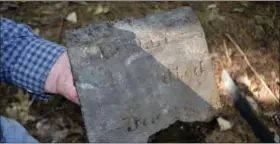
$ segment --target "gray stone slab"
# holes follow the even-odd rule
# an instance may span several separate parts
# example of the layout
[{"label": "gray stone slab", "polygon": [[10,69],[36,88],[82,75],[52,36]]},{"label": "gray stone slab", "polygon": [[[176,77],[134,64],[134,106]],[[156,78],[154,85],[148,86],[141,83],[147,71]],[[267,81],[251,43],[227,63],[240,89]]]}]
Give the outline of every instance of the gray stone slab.
[{"label": "gray stone slab", "polygon": [[212,116],[211,103],[213,97],[217,95],[211,64],[203,31],[197,18],[190,7],[183,7],[167,12],[157,13],[153,15],[138,19],[126,19],[121,21],[107,22],[96,24],[67,33],[65,40],[67,45],[75,82],[80,99],[88,137],[90,142],[147,142],[149,136],[167,127],[171,124],[178,120],[190,122],[195,121],[203,121]]}]

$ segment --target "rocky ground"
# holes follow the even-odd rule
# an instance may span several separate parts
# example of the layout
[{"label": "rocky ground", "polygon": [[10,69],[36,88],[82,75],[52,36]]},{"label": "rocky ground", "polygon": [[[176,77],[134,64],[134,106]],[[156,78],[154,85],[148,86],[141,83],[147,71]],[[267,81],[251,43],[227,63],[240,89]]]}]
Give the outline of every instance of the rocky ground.
[{"label": "rocky ground", "polygon": [[[63,45],[63,38],[65,31],[82,27],[92,23],[97,23],[101,21],[121,19],[129,17],[142,17],[157,12],[172,9],[183,6],[191,6],[194,10],[199,18],[202,26],[205,32],[209,50],[212,57],[212,61],[217,87],[219,91],[219,96],[215,101],[215,108],[217,108],[217,114],[225,119],[230,125],[227,130],[221,132],[221,128],[229,124],[198,123],[186,124],[188,129],[174,137],[165,139],[158,134],[158,138],[154,138],[153,142],[260,142],[252,133],[246,121],[243,120],[233,106],[230,98],[227,94],[221,81],[221,70],[226,69],[244,92],[251,99],[251,103],[255,108],[260,117],[272,131],[277,127],[267,118],[264,115],[268,112],[279,110],[279,106],[273,97],[262,84],[260,80],[257,76],[250,68],[234,44],[224,35],[228,33],[244,52],[252,66],[268,86],[274,95],[279,96],[279,63],[280,57],[279,53],[280,5],[278,2],[28,2],[20,1],[18,2],[0,2],[0,14],[5,17],[27,24],[33,28],[34,32],[39,34],[45,38]],[[24,90],[11,86],[0,84],[0,111],[2,115],[15,119],[22,123],[29,131],[29,132],[41,142],[87,142],[86,136],[79,106],[72,103],[59,96],[55,96],[49,101],[32,101]],[[174,134],[179,133],[175,125],[175,131],[173,129],[167,130]],[[191,139],[195,136],[199,136],[199,139]]]}]

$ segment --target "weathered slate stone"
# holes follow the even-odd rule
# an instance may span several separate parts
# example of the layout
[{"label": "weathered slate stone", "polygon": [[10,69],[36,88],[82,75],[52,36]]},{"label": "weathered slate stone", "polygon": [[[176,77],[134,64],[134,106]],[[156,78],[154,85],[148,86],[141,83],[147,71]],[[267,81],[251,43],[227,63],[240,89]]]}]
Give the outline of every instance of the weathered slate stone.
[{"label": "weathered slate stone", "polygon": [[145,18],[135,19],[128,19],[121,21],[109,22],[105,22],[88,26],[88,27],[69,32],[66,37],[66,41],[75,81],[81,104],[88,136],[90,142],[147,142],[149,136],[167,127],[171,124],[178,120],[185,121],[203,121],[212,116],[211,107],[211,100],[217,94],[212,71],[211,64],[203,31],[196,16],[189,7],[183,7],[172,11],[154,14]]}]

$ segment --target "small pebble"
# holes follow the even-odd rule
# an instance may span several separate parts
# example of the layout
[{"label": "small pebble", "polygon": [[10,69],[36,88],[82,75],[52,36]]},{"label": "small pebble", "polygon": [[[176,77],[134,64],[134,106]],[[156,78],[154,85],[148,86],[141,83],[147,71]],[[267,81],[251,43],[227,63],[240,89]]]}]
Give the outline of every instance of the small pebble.
[{"label": "small pebble", "polygon": [[67,17],[66,20],[73,23],[77,23],[77,14],[74,12],[70,13]]}]

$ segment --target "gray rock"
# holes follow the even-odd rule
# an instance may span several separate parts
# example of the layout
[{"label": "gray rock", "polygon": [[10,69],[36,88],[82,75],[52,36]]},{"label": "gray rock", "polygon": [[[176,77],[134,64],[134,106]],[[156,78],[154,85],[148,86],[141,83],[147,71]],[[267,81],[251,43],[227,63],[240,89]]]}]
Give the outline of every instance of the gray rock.
[{"label": "gray rock", "polygon": [[137,19],[129,19],[92,25],[67,33],[65,38],[74,76],[75,83],[80,99],[88,137],[90,142],[147,142],[149,136],[167,127],[171,124],[178,120],[189,122],[196,121],[205,121],[213,115],[211,104],[212,100],[217,94],[211,64],[203,31],[196,16],[189,7],[183,7],[172,11],[154,14],[145,18]]}]

